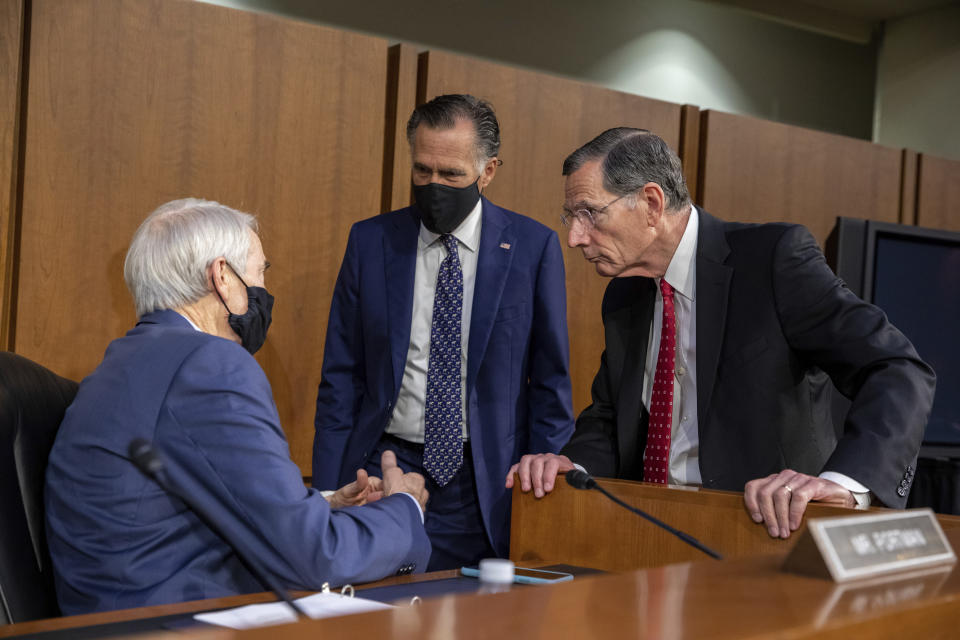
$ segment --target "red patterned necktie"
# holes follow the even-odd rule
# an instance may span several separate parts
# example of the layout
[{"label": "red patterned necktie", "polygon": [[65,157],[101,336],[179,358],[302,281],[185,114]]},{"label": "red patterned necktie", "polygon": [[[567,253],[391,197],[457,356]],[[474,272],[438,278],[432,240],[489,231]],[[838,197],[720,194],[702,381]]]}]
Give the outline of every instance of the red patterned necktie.
[{"label": "red patterned necktie", "polygon": [[673,289],[664,278],[660,280],[660,287],[663,298],[662,324],[659,351],[652,394],[650,402],[647,441],[644,456],[644,481],[666,484],[668,471],[671,436],[676,345],[676,328]]}]

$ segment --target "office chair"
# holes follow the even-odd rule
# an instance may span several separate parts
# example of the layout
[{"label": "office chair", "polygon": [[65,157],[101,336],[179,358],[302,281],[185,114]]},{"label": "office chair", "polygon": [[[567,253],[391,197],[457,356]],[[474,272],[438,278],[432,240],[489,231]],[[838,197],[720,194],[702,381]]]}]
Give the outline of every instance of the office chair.
[{"label": "office chair", "polygon": [[0,625],[60,615],[54,588],[51,562],[46,541],[43,493],[45,472],[50,451],[66,409],[75,396],[78,385],[23,357],[7,352],[0,352]]}]

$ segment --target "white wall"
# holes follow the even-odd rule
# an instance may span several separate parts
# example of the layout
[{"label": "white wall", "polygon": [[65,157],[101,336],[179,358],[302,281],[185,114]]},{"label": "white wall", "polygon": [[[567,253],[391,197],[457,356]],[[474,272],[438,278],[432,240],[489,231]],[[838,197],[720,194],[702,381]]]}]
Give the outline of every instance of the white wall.
[{"label": "white wall", "polygon": [[952,6],[887,23],[882,45],[879,52],[875,127],[874,141],[885,145],[904,147],[960,161],[960,6]]},{"label": "white wall", "polygon": [[413,43],[426,48],[439,48],[592,82],[622,91],[670,101],[760,117],[867,139],[871,137],[875,87],[876,51],[873,45],[858,45],[764,20],[728,7],[690,0],[451,0],[440,2],[415,0],[205,0],[224,6],[276,13]]}]

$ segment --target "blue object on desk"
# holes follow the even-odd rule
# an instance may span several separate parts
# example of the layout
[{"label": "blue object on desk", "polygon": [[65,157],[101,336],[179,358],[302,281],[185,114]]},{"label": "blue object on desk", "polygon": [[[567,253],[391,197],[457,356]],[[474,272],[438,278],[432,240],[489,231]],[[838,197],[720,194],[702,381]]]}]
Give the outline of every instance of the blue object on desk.
[{"label": "blue object on desk", "polygon": [[[548,584],[573,580],[573,575],[570,573],[521,567],[516,567],[514,571],[514,575],[513,582],[520,584]],[[468,576],[474,578],[479,578],[480,572],[478,567],[462,567],[461,572],[464,576]]]}]

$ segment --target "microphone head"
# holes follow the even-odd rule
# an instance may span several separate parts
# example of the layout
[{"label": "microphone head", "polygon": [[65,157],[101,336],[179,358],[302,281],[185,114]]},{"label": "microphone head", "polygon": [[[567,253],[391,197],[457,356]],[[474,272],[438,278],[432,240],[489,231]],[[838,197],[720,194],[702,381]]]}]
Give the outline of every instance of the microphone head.
[{"label": "microphone head", "polygon": [[136,438],[129,443],[128,450],[128,454],[132,461],[143,473],[152,478],[156,476],[164,470],[164,466],[163,462],[152,446],[150,442],[142,438]]},{"label": "microphone head", "polygon": [[568,484],[577,489],[593,489],[596,485],[595,480],[587,473],[579,469],[574,469],[567,472],[565,476]]}]

